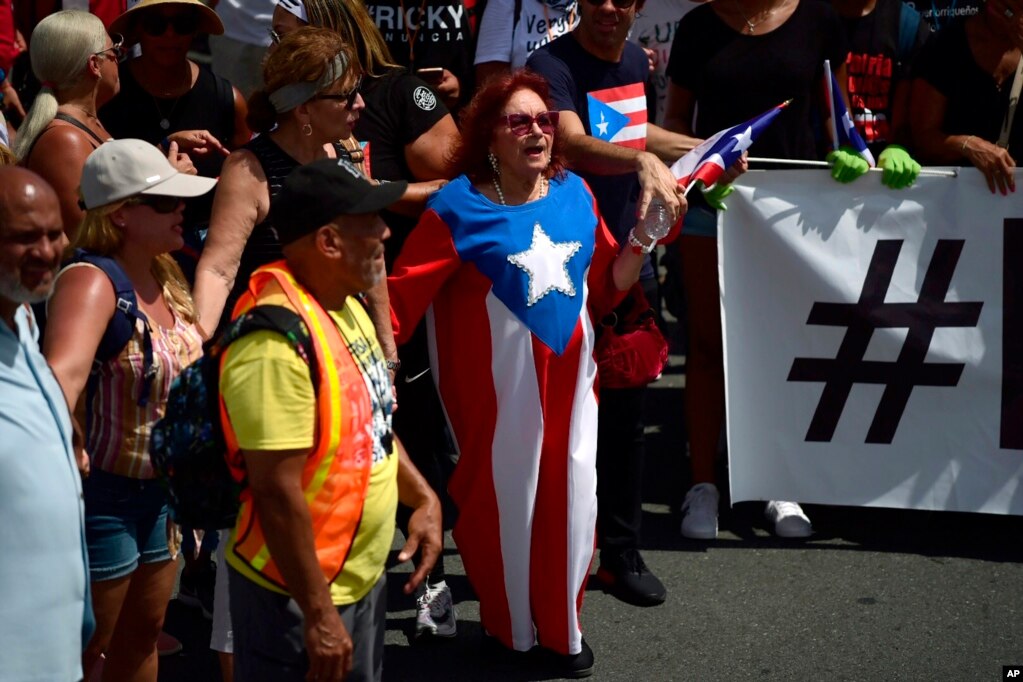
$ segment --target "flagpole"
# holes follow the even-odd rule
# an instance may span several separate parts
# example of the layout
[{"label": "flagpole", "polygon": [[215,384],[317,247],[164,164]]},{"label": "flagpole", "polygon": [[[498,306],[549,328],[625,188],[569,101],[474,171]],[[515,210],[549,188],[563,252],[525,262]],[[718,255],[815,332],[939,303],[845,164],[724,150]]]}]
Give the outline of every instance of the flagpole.
[{"label": "flagpole", "polygon": [[834,80],[832,79],[832,75],[829,59],[824,59],[824,66],[826,85],[827,100],[830,114],[829,121],[830,132],[834,151],[839,151],[839,144],[835,106]]},{"label": "flagpole", "polygon": [[[832,165],[824,161],[789,159],[781,159],[758,157],[748,157],[749,163],[765,163],[783,165],[804,166],[824,168],[830,168]],[[920,175],[927,175],[943,177],[958,177],[958,170],[945,170],[925,167],[920,170]],[[877,167],[870,167],[867,172],[883,172],[884,169]]]}]

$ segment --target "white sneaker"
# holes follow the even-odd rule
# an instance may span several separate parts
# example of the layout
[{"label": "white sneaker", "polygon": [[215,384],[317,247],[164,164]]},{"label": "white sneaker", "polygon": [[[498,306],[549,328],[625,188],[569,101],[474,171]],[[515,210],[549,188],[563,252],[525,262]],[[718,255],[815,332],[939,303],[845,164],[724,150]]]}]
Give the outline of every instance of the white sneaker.
[{"label": "white sneaker", "polygon": [[803,538],[808,537],[813,533],[810,521],[803,511],[798,503],[785,501],[768,501],[765,508],[765,518],[774,525],[774,532],[778,537],[793,538]]},{"label": "white sneaker", "polygon": [[450,588],[446,585],[446,581],[440,581],[433,585],[425,583],[425,590],[417,600],[416,637],[427,636],[452,637],[456,636],[456,620]]},{"label": "white sneaker", "polygon": [[683,519],[681,525],[681,534],[686,538],[710,540],[716,539],[718,532],[718,517],[719,493],[715,485],[710,483],[701,483],[692,487],[688,492],[682,507]]}]

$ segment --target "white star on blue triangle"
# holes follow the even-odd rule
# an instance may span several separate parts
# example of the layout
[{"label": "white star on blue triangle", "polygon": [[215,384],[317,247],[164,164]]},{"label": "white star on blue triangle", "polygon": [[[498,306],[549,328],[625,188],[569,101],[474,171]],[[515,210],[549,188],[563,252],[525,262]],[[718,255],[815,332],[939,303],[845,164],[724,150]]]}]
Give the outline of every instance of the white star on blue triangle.
[{"label": "white star on blue triangle", "polygon": [[528,275],[528,289],[527,306],[531,307],[553,291],[559,291],[571,297],[575,297],[576,289],[566,266],[568,262],[582,246],[581,242],[575,241],[554,243],[544,231],[540,223],[536,222],[534,226],[531,244],[527,250],[508,255],[508,261],[523,270]]},{"label": "white star on blue triangle", "polygon": [[609,141],[621,130],[629,124],[629,117],[619,112],[588,93],[587,97],[589,114],[590,132],[592,136],[605,141]]}]

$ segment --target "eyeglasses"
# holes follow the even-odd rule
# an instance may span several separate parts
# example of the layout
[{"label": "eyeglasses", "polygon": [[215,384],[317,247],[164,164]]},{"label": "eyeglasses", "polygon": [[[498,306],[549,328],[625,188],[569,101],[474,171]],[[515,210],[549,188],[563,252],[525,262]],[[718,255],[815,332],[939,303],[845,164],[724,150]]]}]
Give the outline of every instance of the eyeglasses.
[{"label": "eyeglasses", "polygon": [[111,34],[112,46],[94,53],[93,56],[98,56],[107,57],[107,52],[113,51],[112,57],[114,61],[119,63],[124,61],[127,56],[127,51],[124,46],[124,38],[120,34],[115,33]]},{"label": "eyeglasses", "polygon": [[538,113],[535,117],[524,113],[515,113],[502,116],[500,120],[505,122],[512,133],[521,137],[527,135],[532,131],[534,121],[543,133],[548,134],[553,134],[558,124],[559,118],[559,111],[547,111]]},{"label": "eyeglasses", "polygon": [[272,28],[267,29],[271,42],[275,45],[280,43],[284,36]]},{"label": "eyeglasses", "polygon": [[159,214],[168,214],[172,213],[178,209],[182,202],[181,197],[162,195],[140,195],[125,202],[129,205],[138,205],[147,206],[155,212]]},{"label": "eyeglasses", "polygon": [[169,26],[172,27],[175,33],[182,36],[197,33],[201,19],[197,12],[187,12],[168,17],[158,13],[143,13],[139,20],[141,29],[150,36],[163,36]]},{"label": "eyeglasses", "polygon": [[351,89],[345,92],[339,93],[320,93],[315,95],[313,99],[344,101],[347,108],[351,108],[354,104],[359,94],[362,81],[362,76],[360,75]]},{"label": "eyeglasses", "polygon": [[[613,6],[617,9],[628,9],[635,4],[636,0],[612,0]],[[587,0],[588,4],[599,7],[603,5],[607,0]]]}]

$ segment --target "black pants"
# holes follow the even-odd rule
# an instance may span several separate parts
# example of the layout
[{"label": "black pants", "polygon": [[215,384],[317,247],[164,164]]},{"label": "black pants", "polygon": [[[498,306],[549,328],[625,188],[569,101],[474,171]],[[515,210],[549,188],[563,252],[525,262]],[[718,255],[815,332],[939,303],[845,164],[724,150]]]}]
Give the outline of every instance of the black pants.
[{"label": "black pants", "polygon": [[[395,378],[397,389],[398,410],[393,414],[393,428],[407,451],[410,459],[442,501],[445,528],[450,528],[453,520],[449,520],[453,506],[447,500],[446,483],[453,465],[449,452],[453,449],[446,431],[446,421],[429,366],[425,322],[421,322],[408,342],[399,349],[402,366]],[[399,504],[397,519],[399,528],[406,533],[412,510]],[[443,579],[445,574],[443,553],[441,553],[429,577],[432,583]],[[417,566],[420,558],[418,552],[412,560]]]},{"label": "black pants", "polygon": [[[644,448],[644,406],[647,387],[622,389],[601,389],[599,396],[597,462],[597,485],[598,513],[597,526],[598,546],[603,550],[618,550],[638,547],[640,538]],[[658,299],[657,280],[652,278],[641,281],[647,301],[656,307]]]}]

